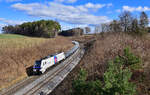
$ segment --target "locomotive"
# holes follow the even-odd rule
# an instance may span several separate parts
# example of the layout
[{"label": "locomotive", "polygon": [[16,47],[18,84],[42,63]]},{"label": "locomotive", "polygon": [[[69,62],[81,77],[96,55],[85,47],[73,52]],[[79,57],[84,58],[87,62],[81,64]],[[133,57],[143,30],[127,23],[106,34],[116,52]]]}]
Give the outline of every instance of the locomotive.
[{"label": "locomotive", "polygon": [[70,50],[65,53],[64,52],[58,53],[51,55],[48,56],[39,60],[36,60],[34,65],[33,68],[33,73],[36,74],[40,74],[44,73],[47,69],[56,64],[63,60],[64,60],[76,51],[79,47],[79,43],[75,41],[72,41],[73,45],[74,44],[76,45]]}]

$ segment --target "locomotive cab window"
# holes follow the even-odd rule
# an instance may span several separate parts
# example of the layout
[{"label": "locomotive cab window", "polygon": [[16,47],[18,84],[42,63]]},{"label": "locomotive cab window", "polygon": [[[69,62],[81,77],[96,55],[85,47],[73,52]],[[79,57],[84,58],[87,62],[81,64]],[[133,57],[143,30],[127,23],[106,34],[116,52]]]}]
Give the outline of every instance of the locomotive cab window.
[{"label": "locomotive cab window", "polygon": [[41,61],[36,61],[35,63],[35,67],[40,67],[41,65]]}]

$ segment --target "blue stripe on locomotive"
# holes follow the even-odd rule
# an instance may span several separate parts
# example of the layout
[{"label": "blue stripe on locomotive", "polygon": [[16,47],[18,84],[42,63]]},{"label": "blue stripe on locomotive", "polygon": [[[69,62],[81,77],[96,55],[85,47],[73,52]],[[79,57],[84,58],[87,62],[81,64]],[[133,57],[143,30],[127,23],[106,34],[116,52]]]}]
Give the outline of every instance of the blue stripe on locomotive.
[{"label": "blue stripe on locomotive", "polygon": [[57,60],[57,58],[58,57],[54,56],[54,64],[56,64]]},{"label": "blue stripe on locomotive", "polygon": [[35,69],[41,69],[40,65],[39,67],[32,67]]}]

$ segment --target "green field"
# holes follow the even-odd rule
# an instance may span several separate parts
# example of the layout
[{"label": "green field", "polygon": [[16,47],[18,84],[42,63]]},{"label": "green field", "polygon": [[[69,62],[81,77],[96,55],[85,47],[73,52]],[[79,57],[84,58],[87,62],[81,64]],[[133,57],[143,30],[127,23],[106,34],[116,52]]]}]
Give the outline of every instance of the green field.
[{"label": "green field", "polygon": [[21,35],[9,34],[0,34],[0,49],[3,50],[4,49],[5,51],[7,47],[7,49],[10,48],[14,48],[12,49],[16,48],[20,48],[19,49],[23,48],[32,47],[36,45],[40,45],[40,44],[45,42],[49,40],[50,39],[42,38],[37,38],[29,37]]},{"label": "green field", "polygon": [[11,38],[23,38],[27,36],[13,34],[0,34],[0,39]]}]

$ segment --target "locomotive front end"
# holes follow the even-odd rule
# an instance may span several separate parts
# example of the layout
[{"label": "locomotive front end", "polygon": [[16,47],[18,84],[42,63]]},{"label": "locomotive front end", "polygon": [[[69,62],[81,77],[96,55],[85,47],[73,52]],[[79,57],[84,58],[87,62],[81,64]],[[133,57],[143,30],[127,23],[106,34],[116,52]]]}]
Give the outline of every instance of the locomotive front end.
[{"label": "locomotive front end", "polygon": [[41,65],[41,61],[35,61],[35,63],[33,67],[33,73],[35,74],[39,74],[40,73]]}]

